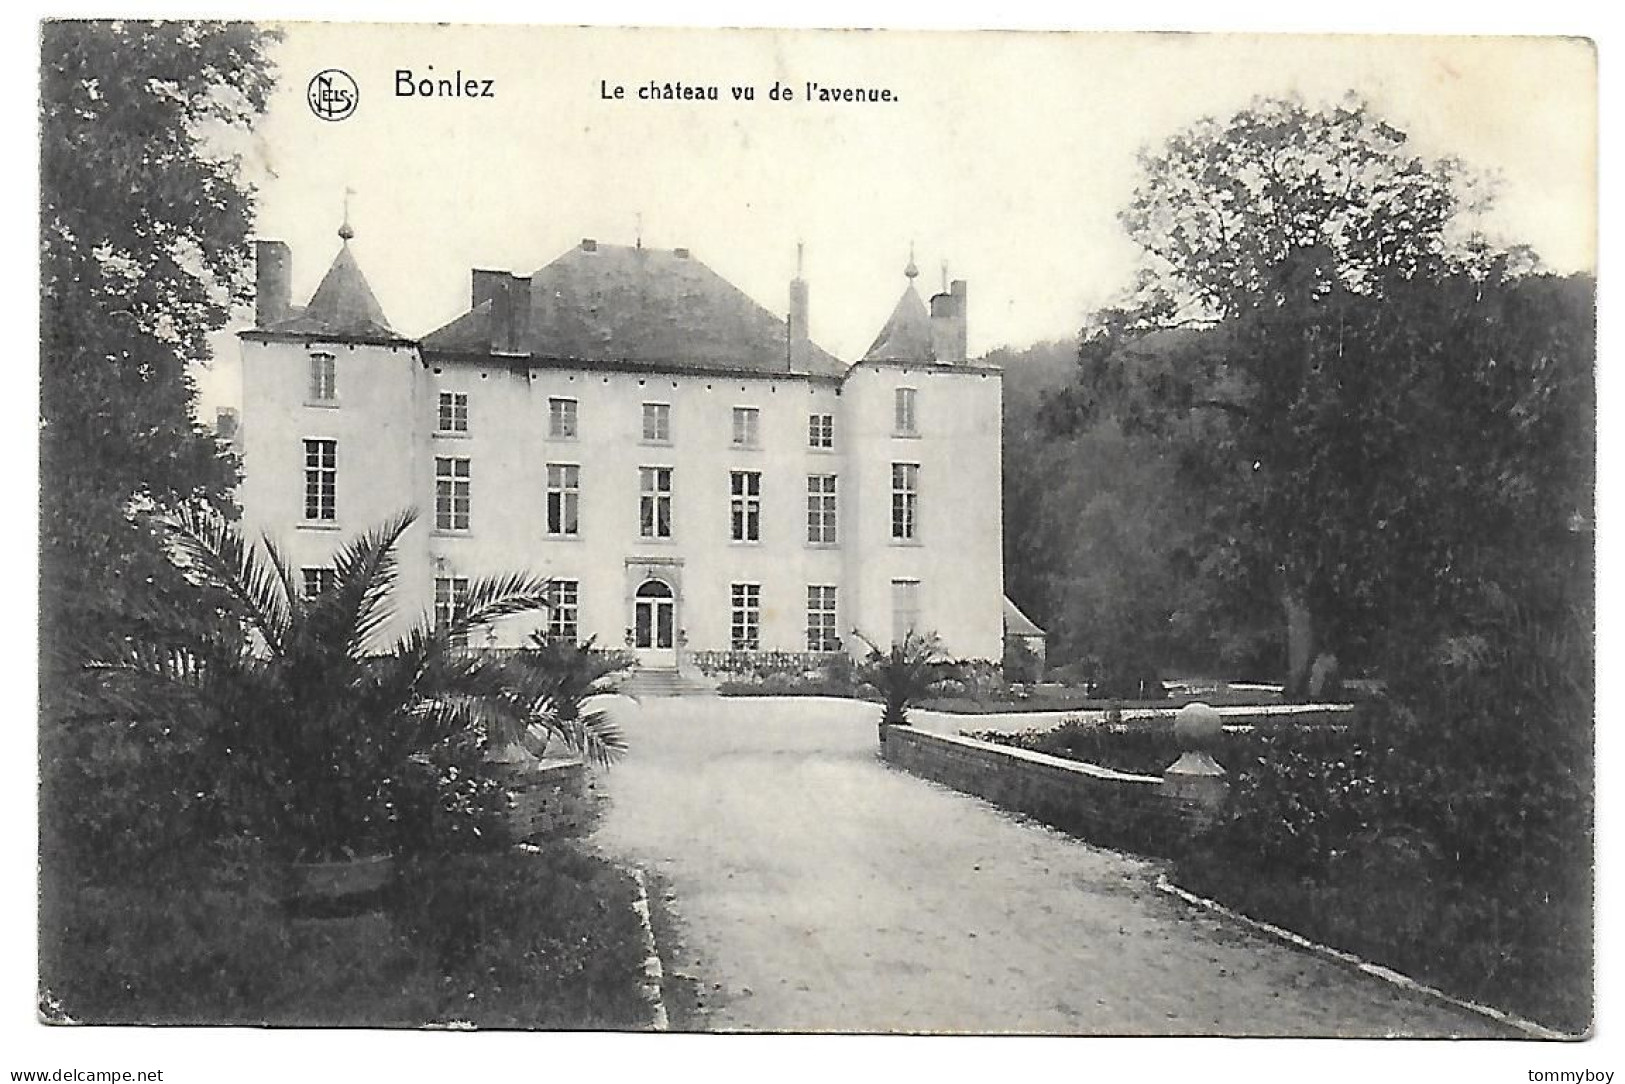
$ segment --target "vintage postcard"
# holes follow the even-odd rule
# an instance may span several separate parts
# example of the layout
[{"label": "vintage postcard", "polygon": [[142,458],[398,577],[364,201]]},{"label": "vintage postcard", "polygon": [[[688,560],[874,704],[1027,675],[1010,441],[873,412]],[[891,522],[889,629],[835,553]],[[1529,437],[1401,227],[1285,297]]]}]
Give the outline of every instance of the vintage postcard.
[{"label": "vintage postcard", "polygon": [[[1593,874],[1598,57],[1583,38],[969,32],[62,20],[41,24],[40,1025],[48,1039],[135,1024],[402,1030],[1521,1040],[1452,1046],[1464,1058],[1511,1057],[1531,1080],[1577,1080],[1595,1024]],[[132,1075],[13,1078],[164,1080],[161,1052],[83,1060]]]}]

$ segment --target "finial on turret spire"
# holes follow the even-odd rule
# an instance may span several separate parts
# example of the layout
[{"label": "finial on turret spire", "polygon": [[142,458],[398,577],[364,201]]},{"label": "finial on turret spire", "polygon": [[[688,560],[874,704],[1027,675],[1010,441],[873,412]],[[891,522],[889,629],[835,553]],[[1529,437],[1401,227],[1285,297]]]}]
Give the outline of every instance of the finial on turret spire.
[{"label": "finial on turret spire", "polygon": [[905,276],[910,280],[917,278],[919,274],[919,270],[915,262],[915,255],[914,244],[911,240],[909,254],[909,260],[904,272]]},{"label": "finial on turret spire", "polygon": [[355,232],[350,223],[350,197],[356,193],[353,188],[346,187],[344,191],[343,210],[343,219],[337,235],[346,243],[355,236]]}]

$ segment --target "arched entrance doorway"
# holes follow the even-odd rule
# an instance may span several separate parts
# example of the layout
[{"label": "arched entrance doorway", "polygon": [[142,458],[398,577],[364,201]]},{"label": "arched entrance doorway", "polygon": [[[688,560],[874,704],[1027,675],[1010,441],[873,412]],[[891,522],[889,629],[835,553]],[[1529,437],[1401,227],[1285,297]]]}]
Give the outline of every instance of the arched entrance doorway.
[{"label": "arched entrance doorway", "polygon": [[649,668],[676,668],[675,638],[676,618],[676,599],[672,587],[662,580],[651,578],[644,581],[636,590],[634,597],[633,647],[641,667]]}]

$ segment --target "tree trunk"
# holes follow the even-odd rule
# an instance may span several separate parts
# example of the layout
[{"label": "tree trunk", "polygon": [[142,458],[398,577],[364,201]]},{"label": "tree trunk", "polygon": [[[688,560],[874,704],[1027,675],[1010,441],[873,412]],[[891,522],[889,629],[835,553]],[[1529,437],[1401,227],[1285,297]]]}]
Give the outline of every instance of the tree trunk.
[{"label": "tree trunk", "polygon": [[1317,646],[1316,631],[1312,613],[1304,598],[1290,588],[1283,592],[1282,603],[1286,620],[1287,670],[1283,691],[1283,700],[1287,702],[1305,702],[1308,698],[1311,672]]}]

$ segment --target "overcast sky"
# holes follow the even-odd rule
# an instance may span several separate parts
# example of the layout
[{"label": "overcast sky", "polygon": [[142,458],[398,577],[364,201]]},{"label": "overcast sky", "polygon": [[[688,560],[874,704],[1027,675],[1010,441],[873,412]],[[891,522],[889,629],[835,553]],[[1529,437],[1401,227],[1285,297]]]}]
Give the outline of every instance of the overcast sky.
[{"label": "overcast sky", "polygon": [[[773,311],[783,313],[798,240],[805,244],[814,340],[847,361],[862,355],[896,301],[912,241],[925,287],[937,288],[943,264],[969,282],[971,351],[1074,335],[1087,313],[1125,288],[1137,254],[1116,220],[1136,184],[1136,154],[1204,115],[1227,116],[1256,96],[1295,93],[1328,104],[1354,89],[1430,154],[1455,154],[1501,177],[1501,201],[1491,226],[1508,242],[1528,242],[1558,271],[1594,267],[1595,88],[1589,47],[1557,39],[1402,38],[861,31],[698,31],[304,24],[289,26],[276,54],[283,82],[250,150],[250,169],[260,186],[259,233],[293,246],[296,302],[310,294],[335,252],[344,191],[351,187],[355,251],[392,323],[407,335],[426,333],[466,309],[471,266],[532,272],[584,238],[632,243],[664,248],[683,246]],[[357,113],[340,123],[317,119],[304,101],[309,77],[329,66],[348,70],[362,89]],[[494,98],[435,100],[395,97],[395,71],[493,80]],[[805,82],[891,89],[893,104],[817,104],[803,100]],[[633,95],[649,81],[719,86],[722,102],[639,102]],[[768,101],[775,80],[794,86],[796,102]],[[600,82],[627,87],[627,100],[604,101]],[[754,85],[755,101],[734,103],[731,86]]]}]

